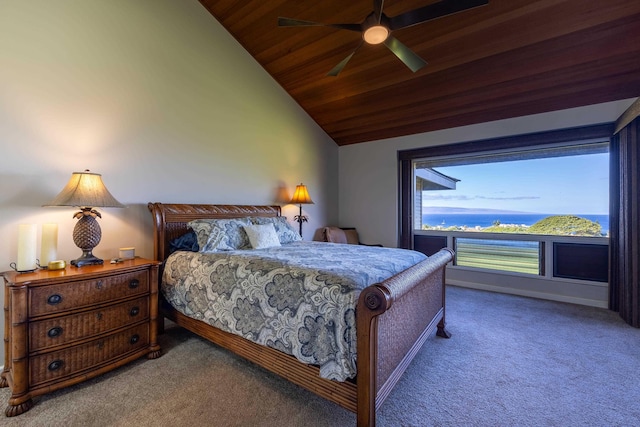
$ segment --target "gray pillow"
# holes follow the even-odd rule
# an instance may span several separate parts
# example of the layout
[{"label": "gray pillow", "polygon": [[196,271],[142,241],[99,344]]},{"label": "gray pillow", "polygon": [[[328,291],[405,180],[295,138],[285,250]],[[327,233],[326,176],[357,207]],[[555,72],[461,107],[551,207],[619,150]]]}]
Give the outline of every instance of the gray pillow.
[{"label": "gray pillow", "polygon": [[233,219],[200,219],[191,221],[187,224],[195,231],[197,238],[200,252],[212,252],[243,249],[249,249],[251,246],[247,235],[243,228],[246,225],[251,225],[251,222],[246,218],[235,218]]}]

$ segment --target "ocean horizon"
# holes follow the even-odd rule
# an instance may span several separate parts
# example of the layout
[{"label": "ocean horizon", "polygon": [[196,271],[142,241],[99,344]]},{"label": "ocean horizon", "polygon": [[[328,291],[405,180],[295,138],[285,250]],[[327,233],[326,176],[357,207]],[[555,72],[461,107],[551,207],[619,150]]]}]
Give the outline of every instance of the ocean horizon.
[{"label": "ocean horizon", "polygon": [[[485,228],[493,225],[497,220],[502,224],[509,224],[530,226],[543,219],[550,216],[555,216],[560,214],[541,214],[519,213],[484,213],[480,214],[464,213],[427,213],[422,215],[422,224],[434,227],[440,226],[445,227],[449,227],[453,226],[473,228],[478,227]],[[609,232],[609,215],[592,215],[572,214],[598,223],[602,226],[602,234],[605,235]]]}]

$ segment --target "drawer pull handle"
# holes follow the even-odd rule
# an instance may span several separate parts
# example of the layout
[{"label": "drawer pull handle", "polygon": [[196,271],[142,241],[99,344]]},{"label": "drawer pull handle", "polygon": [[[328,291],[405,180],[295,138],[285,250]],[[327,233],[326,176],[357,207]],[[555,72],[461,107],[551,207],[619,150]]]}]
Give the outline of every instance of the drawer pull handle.
[{"label": "drawer pull handle", "polygon": [[130,339],[130,344],[136,344],[139,340],[140,338],[138,334],[134,334]]},{"label": "drawer pull handle", "polygon": [[54,294],[50,296],[49,296],[47,300],[47,303],[50,305],[56,305],[62,302],[62,296],[58,294]]},{"label": "drawer pull handle", "polygon": [[47,332],[48,337],[53,338],[55,338],[61,335],[63,331],[63,328],[61,327],[57,326],[52,328]]},{"label": "drawer pull handle", "polygon": [[98,320],[102,320],[103,316],[102,312],[97,312],[96,315],[96,319]]},{"label": "drawer pull handle", "polygon": [[134,289],[138,287],[139,285],[139,280],[137,279],[132,279],[129,283],[129,287],[130,289]]},{"label": "drawer pull handle", "polygon": [[101,280],[100,280],[96,282],[96,287],[98,290],[102,289],[103,285],[103,281]]},{"label": "drawer pull handle", "polygon": [[53,372],[58,370],[62,368],[64,364],[65,363],[61,360],[53,360],[48,366],[48,370]]},{"label": "drawer pull handle", "polygon": [[132,307],[130,311],[130,316],[133,317],[138,315],[140,311],[139,307],[135,306],[136,307]]}]

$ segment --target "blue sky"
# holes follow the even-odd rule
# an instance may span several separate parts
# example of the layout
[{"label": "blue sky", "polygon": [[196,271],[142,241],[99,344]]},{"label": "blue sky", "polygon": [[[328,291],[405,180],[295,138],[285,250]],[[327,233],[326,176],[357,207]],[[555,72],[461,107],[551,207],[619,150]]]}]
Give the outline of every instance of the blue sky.
[{"label": "blue sky", "polygon": [[609,153],[583,155],[496,163],[433,168],[441,173],[459,179],[456,190],[426,191],[423,195],[423,206],[498,209],[547,214],[581,214],[604,215],[608,214],[609,172]]}]

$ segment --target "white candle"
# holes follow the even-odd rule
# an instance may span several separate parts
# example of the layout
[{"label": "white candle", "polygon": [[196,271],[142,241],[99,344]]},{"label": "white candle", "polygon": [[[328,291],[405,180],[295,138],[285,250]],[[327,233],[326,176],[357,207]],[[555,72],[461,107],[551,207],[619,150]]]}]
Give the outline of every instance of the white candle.
[{"label": "white candle", "polygon": [[36,261],[37,233],[37,228],[36,224],[20,224],[18,231],[18,256],[16,265],[17,271],[25,271],[32,270],[37,268]]},{"label": "white candle", "polygon": [[58,232],[58,224],[50,223],[46,224],[43,224],[42,229],[41,250],[40,263],[41,266],[47,266],[49,262],[56,260],[57,254]]}]

